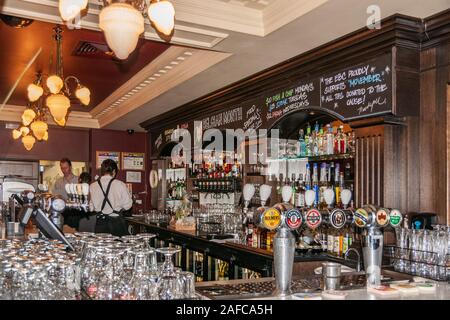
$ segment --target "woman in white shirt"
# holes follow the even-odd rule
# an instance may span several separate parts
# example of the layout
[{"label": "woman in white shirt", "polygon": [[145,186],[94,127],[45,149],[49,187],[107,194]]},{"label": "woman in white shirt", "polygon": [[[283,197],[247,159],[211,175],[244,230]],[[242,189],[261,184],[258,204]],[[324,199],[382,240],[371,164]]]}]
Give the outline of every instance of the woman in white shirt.
[{"label": "woman in white shirt", "polygon": [[124,213],[130,210],[132,206],[132,197],[126,185],[121,180],[116,180],[116,176],[118,172],[118,168],[116,162],[110,159],[108,159],[103,161],[101,168],[101,177],[96,181],[90,185],[90,191],[91,207],[97,216],[97,220],[95,228],[95,233],[109,233],[118,236],[122,236],[128,234],[127,228],[127,224],[123,217]]}]

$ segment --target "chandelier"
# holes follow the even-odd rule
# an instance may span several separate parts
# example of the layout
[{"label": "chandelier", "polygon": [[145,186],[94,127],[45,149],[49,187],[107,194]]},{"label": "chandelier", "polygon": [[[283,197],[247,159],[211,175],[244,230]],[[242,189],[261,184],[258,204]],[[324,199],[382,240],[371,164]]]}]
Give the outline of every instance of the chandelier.
[{"label": "chandelier", "polygon": [[12,135],[14,139],[22,138],[22,143],[29,152],[32,149],[36,141],[48,141],[48,126],[47,121],[48,117],[52,117],[57,126],[65,127],[69,111],[71,105],[70,100],[72,93],[69,86],[69,80],[75,81],[75,97],[85,106],[89,105],[90,101],[90,92],[88,88],[81,85],[79,80],[73,76],[69,76],[64,79],[63,72],[62,43],[62,29],[59,25],[54,28],[54,39],[56,43],[56,68],[55,73],[48,76],[45,81],[41,72],[37,73],[36,80],[27,86],[28,106],[22,115],[22,122],[20,128],[13,130]]},{"label": "chandelier", "polygon": [[[99,15],[99,27],[104,32],[107,43],[114,53],[117,58],[124,60],[134,51],[137,45],[139,37],[144,31],[144,18],[148,17],[154,28],[160,33],[166,36],[170,36],[174,30],[175,20],[175,10],[173,6],[169,1],[163,0],[98,0],[103,7]],[[61,17],[64,21],[68,21],[72,20],[84,10],[87,8],[88,0],[59,0],[59,9]]]}]

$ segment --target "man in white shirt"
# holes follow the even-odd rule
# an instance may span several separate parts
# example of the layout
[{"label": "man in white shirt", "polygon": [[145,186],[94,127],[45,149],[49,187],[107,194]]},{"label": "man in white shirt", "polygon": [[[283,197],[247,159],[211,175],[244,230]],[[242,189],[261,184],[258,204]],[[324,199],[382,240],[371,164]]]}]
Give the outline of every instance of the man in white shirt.
[{"label": "man in white shirt", "polygon": [[91,210],[97,213],[97,220],[95,230],[96,233],[110,233],[117,236],[128,234],[126,222],[123,217],[123,212],[131,209],[133,204],[131,195],[125,184],[121,181],[115,179],[118,172],[118,168],[116,162],[110,159],[106,159],[101,166],[101,178],[90,185]]},{"label": "man in white shirt", "polygon": [[55,183],[53,191],[53,194],[58,195],[59,195],[66,200],[68,199],[68,196],[65,188],[66,184],[74,183],[78,183],[78,177],[73,174],[72,171],[72,165],[71,160],[67,158],[64,158],[60,160],[60,168],[63,174],[63,177],[58,178]]}]

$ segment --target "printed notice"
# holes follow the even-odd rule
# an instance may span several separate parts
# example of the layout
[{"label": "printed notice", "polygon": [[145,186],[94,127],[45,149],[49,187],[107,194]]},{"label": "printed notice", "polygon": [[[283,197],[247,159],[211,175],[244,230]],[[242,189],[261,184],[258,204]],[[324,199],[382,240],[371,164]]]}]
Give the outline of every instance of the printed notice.
[{"label": "printed notice", "polygon": [[144,171],[145,169],[145,154],[143,153],[139,153],[123,152],[122,155],[123,170],[139,170]]}]

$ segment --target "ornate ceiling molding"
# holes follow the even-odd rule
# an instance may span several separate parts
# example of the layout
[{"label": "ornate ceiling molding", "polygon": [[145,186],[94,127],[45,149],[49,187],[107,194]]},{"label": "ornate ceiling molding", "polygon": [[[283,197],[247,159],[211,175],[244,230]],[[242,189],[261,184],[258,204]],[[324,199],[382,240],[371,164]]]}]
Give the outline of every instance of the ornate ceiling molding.
[{"label": "ornate ceiling molding", "polygon": [[115,91],[107,98],[91,111],[91,115],[99,121],[100,127],[104,127],[128,113],[140,107],[155,98],[215,64],[231,56],[231,54],[218,52],[208,51],[191,48],[187,48],[176,46],[171,46],[165,53],[154,60],[128,81]]},{"label": "ornate ceiling molding", "polygon": [[[89,128],[94,128],[96,129],[100,128],[98,120],[93,118],[89,112],[71,111],[68,118],[66,126],[68,127]],[[0,113],[0,121],[19,123],[21,122],[21,117],[25,108],[24,106],[6,105],[5,106]],[[48,119],[48,124],[56,126],[56,123],[52,119]]]}]

